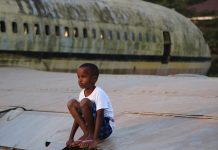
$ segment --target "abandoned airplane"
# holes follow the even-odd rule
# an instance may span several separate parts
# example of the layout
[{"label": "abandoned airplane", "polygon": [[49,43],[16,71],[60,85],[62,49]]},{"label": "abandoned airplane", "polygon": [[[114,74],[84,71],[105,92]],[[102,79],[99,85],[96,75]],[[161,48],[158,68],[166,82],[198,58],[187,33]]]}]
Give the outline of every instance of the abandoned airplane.
[{"label": "abandoned airplane", "polygon": [[82,62],[91,62],[97,64],[103,73],[128,73],[151,74],[157,74],[164,75],[180,73],[191,73],[206,74],[210,66],[210,52],[207,44],[205,41],[201,31],[187,18],[173,10],[154,4],[138,0],[35,0],[0,0],[0,66],[18,66],[50,71],[62,71],[73,72]]}]

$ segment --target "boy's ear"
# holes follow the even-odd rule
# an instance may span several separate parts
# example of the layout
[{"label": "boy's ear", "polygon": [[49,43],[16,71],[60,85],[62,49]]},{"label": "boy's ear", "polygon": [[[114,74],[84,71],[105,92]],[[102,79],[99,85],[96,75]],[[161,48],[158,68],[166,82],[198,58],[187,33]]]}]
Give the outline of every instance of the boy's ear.
[{"label": "boy's ear", "polygon": [[98,77],[96,76],[94,76],[92,77],[95,82],[97,82]]}]

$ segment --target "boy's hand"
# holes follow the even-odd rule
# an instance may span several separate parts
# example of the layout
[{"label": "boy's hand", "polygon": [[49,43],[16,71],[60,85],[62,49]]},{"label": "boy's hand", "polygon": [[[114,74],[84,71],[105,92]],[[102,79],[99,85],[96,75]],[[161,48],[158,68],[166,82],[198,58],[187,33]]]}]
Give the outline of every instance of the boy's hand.
[{"label": "boy's hand", "polygon": [[69,149],[71,146],[71,144],[75,141],[72,139],[68,139],[67,143],[66,141],[66,145]]}]

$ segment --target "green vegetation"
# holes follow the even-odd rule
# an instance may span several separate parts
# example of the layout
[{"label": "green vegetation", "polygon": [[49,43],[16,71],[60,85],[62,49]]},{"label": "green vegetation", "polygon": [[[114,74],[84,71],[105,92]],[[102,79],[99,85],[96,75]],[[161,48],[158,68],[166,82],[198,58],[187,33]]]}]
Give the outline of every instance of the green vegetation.
[{"label": "green vegetation", "polygon": [[197,24],[203,32],[204,34],[204,36],[210,47],[210,48],[212,55],[212,65],[209,71],[208,75],[211,76],[217,76],[218,78],[218,25],[217,27],[218,23],[218,19],[213,19],[215,20],[206,21],[202,21],[197,23]]},{"label": "green vegetation", "polygon": [[154,3],[165,6],[165,7],[172,8],[179,12],[188,17],[190,17],[196,14],[194,13],[196,12],[190,11],[192,10],[187,9],[188,7],[194,4],[197,4],[205,1],[207,0],[176,0],[178,1],[174,0],[144,0],[146,1]]},{"label": "green vegetation", "polygon": [[218,27],[215,25],[218,25],[218,19],[213,19],[215,20],[203,21],[195,23],[200,27],[200,29],[203,31],[204,35],[204,36],[206,40],[210,46],[211,50],[216,49],[214,48],[218,47]]}]

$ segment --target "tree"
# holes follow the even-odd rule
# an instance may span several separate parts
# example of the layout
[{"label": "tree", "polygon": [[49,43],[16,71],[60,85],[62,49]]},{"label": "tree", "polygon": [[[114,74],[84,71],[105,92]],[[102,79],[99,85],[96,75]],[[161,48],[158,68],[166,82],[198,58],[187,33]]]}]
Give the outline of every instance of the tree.
[{"label": "tree", "polygon": [[162,5],[169,8],[174,9],[184,15],[188,17],[190,17],[194,15],[195,13],[195,12],[188,9],[189,7],[189,6],[200,3],[204,1],[207,1],[205,0],[176,0],[178,1],[174,0],[143,0],[146,1],[154,3],[161,5]]}]

